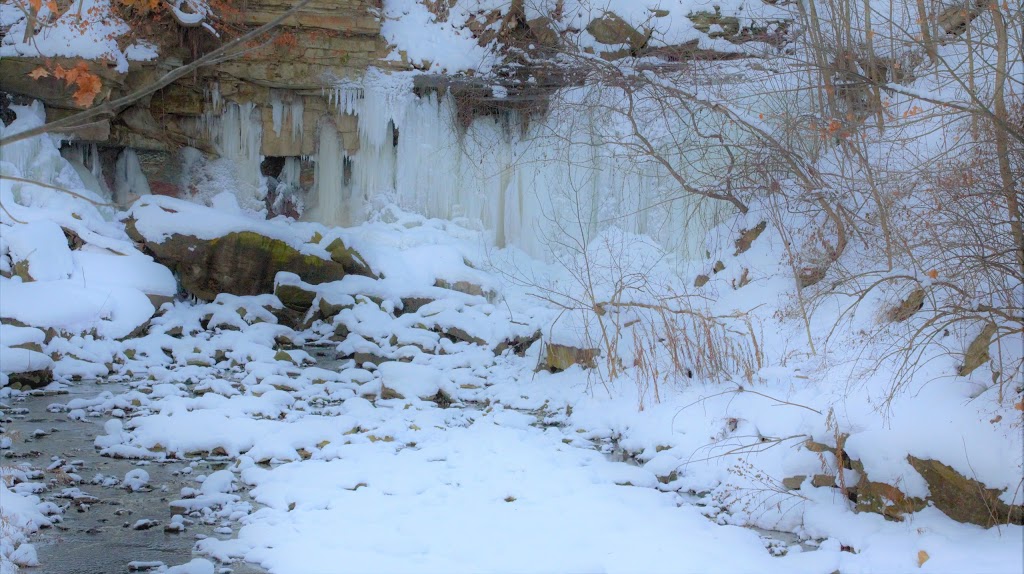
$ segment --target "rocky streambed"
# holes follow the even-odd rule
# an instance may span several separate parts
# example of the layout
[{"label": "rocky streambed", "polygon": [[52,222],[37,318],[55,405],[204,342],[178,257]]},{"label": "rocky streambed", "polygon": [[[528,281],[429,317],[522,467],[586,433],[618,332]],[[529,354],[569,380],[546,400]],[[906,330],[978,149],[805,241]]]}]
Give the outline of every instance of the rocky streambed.
[{"label": "rocky streambed", "polygon": [[[120,459],[101,456],[94,443],[110,416],[90,416],[88,409],[67,408],[103,394],[123,392],[124,385],[81,382],[61,391],[11,395],[0,400],[0,418],[4,439],[0,440],[5,478],[16,492],[34,492],[55,514],[53,528],[45,529],[32,539],[41,565],[28,570],[35,574],[106,574],[137,571],[158,571],[164,566],[180,565],[194,560],[193,548],[197,541],[208,537],[229,538],[237,531],[237,521],[228,518],[174,515],[171,502],[198,486],[201,479],[226,467],[229,461],[203,458],[163,462]],[[241,574],[265,572],[257,566],[241,562],[217,567],[216,572]],[[246,506],[249,502],[243,491],[238,493]],[[21,479],[10,480],[14,473]]]}]

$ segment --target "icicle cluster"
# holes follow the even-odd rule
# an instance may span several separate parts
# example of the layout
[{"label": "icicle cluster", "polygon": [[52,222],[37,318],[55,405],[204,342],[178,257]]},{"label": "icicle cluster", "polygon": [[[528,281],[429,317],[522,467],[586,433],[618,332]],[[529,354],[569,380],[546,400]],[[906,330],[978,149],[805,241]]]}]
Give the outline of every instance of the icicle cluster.
[{"label": "icicle cluster", "polygon": [[[520,133],[520,120],[514,116],[477,118],[467,129],[457,125],[454,99],[434,93],[417,98],[412,93],[411,76],[370,71],[361,86],[340,83],[328,96],[341,112],[359,115],[360,152],[350,159],[336,151],[337,134],[321,135],[321,151],[317,161],[316,220],[333,224],[358,223],[364,205],[380,196],[395,200],[403,207],[433,217],[457,219],[490,231],[499,246],[514,245],[537,257],[545,257],[568,229],[583,244],[610,224],[628,232],[650,235],[672,250],[685,254],[699,253],[704,230],[717,218],[713,208],[685,198],[663,201],[675,186],[658,162],[640,159],[602,141],[596,125],[605,120],[597,113],[581,113],[580,108],[531,122],[525,133]],[[351,161],[351,181],[344,181],[344,161]],[[685,169],[686,157],[673,158]]]}]

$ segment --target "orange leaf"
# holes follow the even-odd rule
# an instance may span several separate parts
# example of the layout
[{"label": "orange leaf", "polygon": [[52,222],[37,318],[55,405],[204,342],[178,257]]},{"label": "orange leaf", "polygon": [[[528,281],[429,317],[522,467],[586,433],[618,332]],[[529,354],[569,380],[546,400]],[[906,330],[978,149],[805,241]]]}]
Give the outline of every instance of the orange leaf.
[{"label": "orange leaf", "polygon": [[921,567],[930,558],[927,552],[921,549],[918,553],[918,566]]},{"label": "orange leaf", "polygon": [[53,72],[53,76],[59,79],[64,79],[67,73],[67,71],[59,64],[57,64]]},{"label": "orange leaf", "polygon": [[938,274],[937,270],[933,269],[926,272],[927,276],[932,279],[936,279]]},{"label": "orange leaf", "polygon": [[28,74],[33,80],[37,80],[41,78],[49,77],[50,73],[44,67],[38,67]]},{"label": "orange leaf", "polygon": [[76,104],[82,107],[87,107],[91,106],[102,87],[102,82],[97,75],[87,72],[80,72],[76,78],[75,85],[78,87],[73,97]]},{"label": "orange leaf", "polygon": [[1024,411],[1024,401],[1015,404],[1014,407],[1015,409],[1020,411]]},{"label": "orange leaf", "polygon": [[59,9],[57,4],[55,0],[46,0],[46,6],[51,13],[55,14],[55,15],[59,13]]},{"label": "orange leaf", "polygon": [[42,0],[29,0],[29,4],[31,9],[33,13],[38,13],[41,8],[42,4]]}]

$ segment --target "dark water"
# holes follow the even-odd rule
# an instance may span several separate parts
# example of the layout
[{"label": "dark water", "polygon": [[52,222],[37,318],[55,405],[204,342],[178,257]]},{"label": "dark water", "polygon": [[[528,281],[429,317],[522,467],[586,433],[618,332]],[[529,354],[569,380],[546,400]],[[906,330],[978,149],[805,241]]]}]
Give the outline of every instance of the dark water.
[{"label": "dark water", "polygon": [[[32,574],[108,574],[129,572],[129,562],[162,562],[170,566],[186,563],[195,557],[192,551],[198,537],[232,538],[232,534],[214,530],[228,526],[223,524],[186,523],[185,532],[165,532],[164,527],[171,522],[170,501],[179,499],[182,487],[199,487],[193,477],[223,468],[225,462],[197,460],[190,475],[179,473],[190,461],[178,461],[140,465],[135,461],[100,457],[92,442],[98,434],[105,434],[102,423],[110,417],[88,417],[83,421],[70,420],[66,412],[49,412],[46,407],[55,403],[65,403],[74,398],[92,398],[104,391],[121,392],[125,388],[114,385],[83,382],[69,388],[69,394],[7,398],[0,400],[0,417],[6,436],[12,439],[12,447],[4,450],[0,465],[14,465],[25,461],[44,475],[32,480],[48,485],[40,498],[66,508],[62,521],[53,528],[43,530],[32,538],[42,566],[23,570]],[[126,473],[140,467],[150,474],[149,491],[131,492],[115,485],[89,484],[99,474],[121,481]],[[219,566],[237,574],[250,574],[266,571],[245,562]],[[76,488],[95,499],[74,499],[61,496],[67,488]],[[144,519],[155,521],[156,525],[148,530],[134,530],[131,526]],[[84,480],[80,483],[74,483],[59,467],[72,471]],[[54,463],[53,456],[64,461],[58,468],[47,470]],[[34,437],[40,429],[48,434]]]}]

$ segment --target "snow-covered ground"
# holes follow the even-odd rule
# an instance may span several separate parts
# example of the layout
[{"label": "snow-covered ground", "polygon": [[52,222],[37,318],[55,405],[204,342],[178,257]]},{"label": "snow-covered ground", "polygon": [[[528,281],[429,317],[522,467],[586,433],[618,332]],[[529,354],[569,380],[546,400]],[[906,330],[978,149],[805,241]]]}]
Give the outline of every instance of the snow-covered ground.
[{"label": "snow-covered ground", "polygon": [[[876,480],[893,480],[914,496],[928,489],[905,460],[906,453],[939,458],[1013,496],[1019,469],[1020,433],[1012,415],[1000,424],[988,422],[1000,408],[990,389],[968,403],[970,388],[934,383],[896,401],[887,423],[872,402],[882,384],[836,385],[846,354],[831,349],[824,364],[791,352],[801,325],[774,312],[787,302],[785,282],[774,277],[779,241],[766,233],[747,253],[725,258],[726,270],[713,280],[720,310],[763,308],[753,315],[763,357],[750,382],[663,378],[658,393],[641,387],[636,363],[610,379],[606,369],[535,373],[544,343],[535,341],[520,357],[499,343],[562,324],[561,311],[533,295],[553,294],[567,269],[487,247],[479,233],[391,208],[373,222],[343,232],[383,279],[354,276],[316,287],[318,297],[347,308],[300,331],[277,324],[275,296],[221,296],[211,303],[167,303],[142,335],[125,339],[66,334],[51,339],[44,350],[56,354],[57,387],[106,371],[93,369],[108,362],[132,390],[66,403],[69,418],[109,417],[95,445],[109,456],[159,460],[226,455],[229,468],[203,477],[169,504],[173,511],[242,522],[237,539],[200,541],[196,550],[209,560],[250,560],[276,573],[491,571],[526,572],[738,572],[1019,571],[1023,532],[1019,526],[981,527],[956,523],[932,507],[893,523],[876,514],[855,514],[836,487],[785,489],[782,477],[819,474],[832,460],[800,446],[808,436],[828,444],[831,417],[850,435],[847,449]],[[18,494],[3,486],[3,568],[32,563],[35,553],[24,537],[47,523],[32,494]],[[0,278],[4,314],[50,308],[71,292],[28,301],[11,297],[12,287],[64,288],[85,266],[75,257],[33,284]],[[57,198],[4,181],[5,233],[35,231],[11,218],[54,217],[26,198]],[[168,218],[181,213],[210,236],[238,227],[241,217],[216,216],[161,200]],[[310,226],[252,220],[251,229],[286,238],[308,234]],[[123,242],[122,230],[97,214],[76,225],[104,226],[95,243]],[[434,287],[438,278],[480,284],[482,295]],[[741,524],[794,532],[798,541],[767,537]],[[752,269],[752,288],[727,288],[743,266]],[[630,245],[638,261],[651,244],[619,240],[597,245]],[[434,299],[414,311],[401,312],[405,296]],[[135,283],[142,288],[167,270],[157,265]],[[240,487],[245,487],[258,506],[238,505]],[[0,390],[4,402],[17,401],[18,391]],[[197,559],[191,571],[209,571],[210,563]],[[616,254],[597,250],[593,261]],[[43,156],[57,151],[42,141]],[[145,229],[159,233],[159,220]]]},{"label": "snow-covered ground", "polygon": [[[238,535],[198,541],[196,560],[172,572],[206,573],[237,559],[259,564],[274,573],[399,572],[1022,572],[1024,528],[1006,523],[984,527],[954,521],[932,504],[907,512],[899,522],[856,510],[846,493],[863,478],[898,489],[888,503],[935,494],[907,457],[940,461],[961,475],[982,482],[1002,503],[1021,505],[1023,447],[1019,389],[996,383],[990,368],[957,377],[958,353],[976,333],[959,327],[911,355],[894,352],[925,319],[883,320],[906,292],[795,287],[792,248],[816,240],[811,220],[779,220],[777,206],[753,201],[746,215],[727,217],[704,237],[685,237],[690,249],[672,249],[613,225],[585,230],[586,242],[551,245],[552,235],[530,237],[528,221],[519,229],[535,248],[552,248],[544,262],[469,225],[417,215],[383,202],[370,206],[369,221],[345,230],[279,218],[267,222],[243,210],[230,190],[206,198],[216,209],[167,198],[145,197],[130,212],[149,241],[182,232],[205,240],[244,230],[277,239],[309,256],[324,258],[334,237],[359,251],[377,277],[353,276],[313,287],[284,272],[276,283],[310,290],[315,303],[298,328],[283,325],[282,301],[272,294],[242,297],[222,293],[208,304],[177,295],[175,277],[129,239],[122,214],[86,185],[88,171],[61,158],[56,137],[41,136],[3,147],[0,171],[0,403],[13,410],[25,391],[8,386],[12,375],[26,371],[53,372],[52,391],[95,377],[124,383],[128,390],[54,404],[73,421],[105,420],[94,446],[106,456],[179,464],[212,457],[227,464],[169,497],[168,513],[240,524]],[[420,2],[389,0],[384,36],[435,71],[486,70],[495,57],[458,30],[494,2],[456,3],[447,22],[432,17]],[[62,518],[60,509],[42,500],[34,469],[0,464],[0,574],[38,561],[30,536]],[[556,344],[598,351],[591,368],[544,369],[549,347]],[[680,42],[694,32],[683,14],[698,4],[673,1],[657,41]],[[941,138],[919,137],[936,125],[921,121],[899,145],[870,151],[925,155]],[[0,137],[41,124],[42,108],[15,105],[16,122],[0,129]],[[385,143],[392,141],[383,98],[376,122],[360,128]],[[606,4],[639,27],[649,10],[623,0]],[[564,28],[580,28],[603,8],[570,2],[580,9],[563,20]],[[920,269],[890,268],[878,281],[904,274],[931,287],[925,260]],[[878,253],[855,245],[842,263],[853,268]],[[764,220],[766,229],[744,250],[735,240]],[[892,103],[891,114],[915,115],[912,98]],[[820,447],[840,444],[857,466]],[[411,104],[435,115],[438,101],[425,98]],[[469,188],[444,191],[451,197],[483,197]],[[1019,350],[1007,345],[1002,361],[1019,364]],[[770,129],[751,109],[741,120]],[[10,33],[0,53],[20,53]],[[723,14],[738,13],[744,2],[727,2]],[[419,143],[403,125],[402,146]],[[539,219],[543,210],[530,208],[523,219]],[[8,9],[4,23],[22,22]],[[19,438],[3,434],[0,448]]]}]

